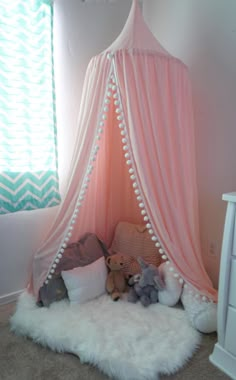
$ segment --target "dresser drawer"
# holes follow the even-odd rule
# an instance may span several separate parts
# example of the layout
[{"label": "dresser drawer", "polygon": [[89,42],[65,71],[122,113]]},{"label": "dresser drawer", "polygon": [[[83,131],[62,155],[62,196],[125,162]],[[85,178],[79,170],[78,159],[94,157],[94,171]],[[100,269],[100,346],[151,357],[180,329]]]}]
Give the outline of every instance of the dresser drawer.
[{"label": "dresser drawer", "polygon": [[227,316],[226,330],[225,339],[225,343],[224,348],[228,351],[235,356],[236,356],[236,309],[230,307],[229,306]]},{"label": "dresser drawer", "polygon": [[232,249],[232,255],[236,257],[236,221],[234,224],[234,232],[233,236]]},{"label": "dresser drawer", "polygon": [[230,276],[229,287],[229,304],[235,307],[236,309],[236,258],[234,259],[232,259],[231,264]]}]

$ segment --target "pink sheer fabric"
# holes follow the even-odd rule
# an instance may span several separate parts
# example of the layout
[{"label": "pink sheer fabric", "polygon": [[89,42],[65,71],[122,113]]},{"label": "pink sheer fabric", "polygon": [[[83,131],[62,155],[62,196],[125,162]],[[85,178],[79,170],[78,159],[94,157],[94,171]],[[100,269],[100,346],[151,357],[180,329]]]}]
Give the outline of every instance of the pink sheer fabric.
[{"label": "pink sheer fabric", "polygon": [[[86,231],[95,233],[110,246],[116,224],[121,220],[137,223],[144,223],[139,207],[124,154],[121,132],[118,126],[116,108],[112,103],[106,116],[104,131],[99,141],[97,132],[103,110],[104,99],[107,93],[109,76],[112,70],[116,76],[123,109],[133,166],[143,201],[153,229],[174,268],[187,283],[192,284],[199,292],[216,301],[217,294],[203,266],[200,248],[197,193],[195,166],[195,155],[191,95],[191,91],[186,67],[178,60],[170,56],[153,37],[144,22],[135,0],[126,25],[120,36],[109,49],[91,60],[87,70],[78,122],[78,133],[70,173],[70,180],[65,198],[60,208],[53,226],[45,242],[34,257],[31,288],[36,296],[40,287],[45,280],[59,251],[63,245],[76,240]],[[88,188],[85,192],[84,199],[78,200],[84,180],[89,177]],[[96,160],[91,162],[91,153],[94,146],[94,140],[99,147]],[[79,200],[81,204],[77,219],[75,210]],[[112,52],[112,59],[107,59],[107,52]],[[94,167],[91,175],[89,165]],[[73,230],[71,222],[73,217]]]}]

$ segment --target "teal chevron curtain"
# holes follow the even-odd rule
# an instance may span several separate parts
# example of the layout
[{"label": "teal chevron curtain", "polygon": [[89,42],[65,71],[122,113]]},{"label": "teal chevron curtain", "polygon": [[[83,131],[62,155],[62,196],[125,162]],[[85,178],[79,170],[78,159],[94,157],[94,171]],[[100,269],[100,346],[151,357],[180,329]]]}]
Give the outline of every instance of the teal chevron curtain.
[{"label": "teal chevron curtain", "polygon": [[53,66],[52,25],[53,21],[53,8],[49,0],[0,0],[0,214],[24,210],[29,210],[54,206],[60,203],[57,163],[57,146]]}]

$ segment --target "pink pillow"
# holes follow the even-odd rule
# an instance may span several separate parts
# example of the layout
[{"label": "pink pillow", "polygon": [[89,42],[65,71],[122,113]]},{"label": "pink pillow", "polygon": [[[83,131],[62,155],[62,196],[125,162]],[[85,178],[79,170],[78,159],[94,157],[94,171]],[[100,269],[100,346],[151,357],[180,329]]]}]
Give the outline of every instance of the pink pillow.
[{"label": "pink pillow", "polygon": [[146,255],[150,256],[153,255],[158,258],[160,265],[161,261],[161,256],[159,252],[157,247],[155,247],[155,243],[151,240],[151,237],[145,225],[139,224],[134,224],[127,222],[119,222],[116,227],[114,236],[111,247],[110,246],[110,251],[115,253],[117,252],[121,252],[128,255],[136,257],[142,256],[145,260]]}]

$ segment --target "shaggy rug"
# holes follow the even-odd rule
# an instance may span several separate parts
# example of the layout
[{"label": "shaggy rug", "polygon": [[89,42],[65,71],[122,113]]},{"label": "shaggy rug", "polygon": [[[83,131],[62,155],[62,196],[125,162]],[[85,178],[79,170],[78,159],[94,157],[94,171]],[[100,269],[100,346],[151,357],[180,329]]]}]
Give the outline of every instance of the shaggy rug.
[{"label": "shaggy rug", "polygon": [[159,373],[166,374],[172,374],[182,367],[192,356],[199,344],[202,336],[189,325],[184,311],[179,308],[170,308],[157,303],[146,308],[139,304],[132,304],[124,300],[113,302],[107,294],[82,305],[70,305],[68,301],[61,301],[53,304],[48,308],[41,308],[36,306],[34,298],[27,293],[23,293],[19,298],[15,314],[11,318],[11,329],[17,334],[32,338],[36,342],[58,352],[69,352],[78,356],[81,362],[89,363],[96,366],[110,377],[120,380],[157,380]]}]

